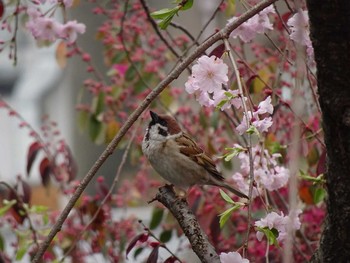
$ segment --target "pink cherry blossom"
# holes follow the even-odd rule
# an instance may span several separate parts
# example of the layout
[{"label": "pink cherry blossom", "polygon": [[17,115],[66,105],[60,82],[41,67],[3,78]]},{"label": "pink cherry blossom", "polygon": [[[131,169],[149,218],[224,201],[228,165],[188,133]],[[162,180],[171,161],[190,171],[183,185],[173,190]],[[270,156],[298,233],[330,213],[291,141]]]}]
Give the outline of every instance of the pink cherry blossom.
[{"label": "pink cherry blossom", "polygon": [[256,127],[256,128],[260,133],[267,132],[268,130],[272,125],[273,124],[272,117],[267,117],[261,120],[259,119],[254,120],[252,123],[252,125]]},{"label": "pink cherry blossom", "polygon": [[[244,111],[241,123],[236,127],[236,129],[240,135],[242,135],[247,131],[249,127],[249,123],[253,117],[253,115],[251,111],[249,111],[248,110],[247,115]],[[245,116],[248,116],[248,123],[247,121],[247,117]]]},{"label": "pink cherry blossom", "polygon": [[86,26],[84,25],[85,24],[79,23],[75,20],[71,21],[69,21],[65,24],[64,24],[59,33],[60,37],[66,39],[68,43],[72,43],[76,41],[78,32],[80,34],[86,33],[85,32]]},{"label": "pink cherry blossom", "polygon": [[58,35],[60,31],[61,24],[60,24],[52,18],[37,16],[39,17],[36,17],[37,13],[35,13],[35,15],[33,19],[30,18],[28,22],[26,24],[27,29],[31,32],[34,37],[39,40],[46,40],[52,42],[56,40]]},{"label": "pink cherry blossom", "polygon": [[[276,229],[278,231],[278,235],[277,239],[279,242],[283,242],[287,236],[288,226],[292,228],[292,230],[296,230],[300,229],[301,224],[300,222],[299,215],[303,212],[299,209],[294,211],[294,210],[290,212],[288,216],[284,216],[282,211],[280,215],[275,212],[268,213],[266,217],[259,220],[255,222],[255,226],[262,228]],[[258,240],[261,241],[264,236],[265,235],[261,232],[259,230],[256,234]]]},{"label": "pink cherry blossom", "polygon": [[[290,174],[288,169],[278,164],[278,159],[282,156],[279,154],[274,154],[270,155],[268,151],[261,148],[258,144],[252,148],[254,174],[255,178],[256,187],[253,188],[253,193],[252,197],[254,198],[263,192],[264,189],[271,191],[273,191],[285,186],[289,179]],[[240,171],[235,173],[232,177],[233,180],[236,184],[239,190],[247,194],[249,187],[249,181],[250,163],[248,154],[245,152],[241,152],[238,154],[238,158],[240,161]],[[242,147],[236,145],[233,147]]]},{"label": "pink cherry blossom", "polygon": [[260,102],[258,106],[258,110],[257,113],[259,114],[263,114],[267,113],[272,114],[274,109],[273,110],[273,105],[271,103],[271,96],[268,96],[264,101]]},{"label": "pink cherry blossom", "polygon": [[256,170],[256,177],[260,184],[265,188],[270,191],[273,191],[285,186],[287,183],[289,179],[289,170],[284,167],[279,166],[275,166],[274,169],[262,169]]},{"label": "pink cherry blossom", "polygon": [[210,98],[208,93],[206,92],[201,92],[197,100],[198,100],[199,103],[203,106],[210,107],[214,105],[214,101]]},{"label": "pink cherry blossom", "polygon": [[308,12],[303,10],[299,9],[298,13],[294,14],[288,21],[287,24],[291,30],[290,37],[292,40],[301,45],[306,46],[308,56],[311,57],[313,56],[313,49],[311,41],[309,35],[310,32],[309,27],[309,21]]},{"label": "pink cherry blossom", "polygon": [[186,83],[185,84],[185,89],[189,94],[193,94],[194,92],[200,88],[198,84],[199,83],[195,81],[197,80],[191,75],[188,79]]},{"label": "pink cherry blossom", "polygon": [[207,56],[203,56],[198,59],[198,63],[192,67],[192,75],[195,80],[195,82],[199,85],[201,90],[211,93],[218,89],[221,89],[223,84],[226,84],[228,80],[227,73],[228,75],[228,66],[221,59],[214,56],[209,57]]},{"label": "pink cherry blossom", "polygon": [[45,17],[38,9],[29,7],[26,12],[27,12],[29,18],[26,24],[26,28],[30,31],[34,38],[40,41],[46,41],[53,42],[60,38],[66,39],[68,43],[72,43],[76,40],[78,32],[81,34],[85,32],[85,25],[77,22],[77,20],[69,21],[64,25],[57,21],[51,17]]},{"label": "pink cherry blossom", "polygon": [[220,259],[221,263],[249,263],[249,260],[244,258],[237,252],[232,252],[226,253],[222,252],[220,255]]},{"label": "pink cherry blossom", "polygon": [[[237,28],[231,32],[230,37],[231,37],[235,38],[240,37],[242,41],[246,43],[249,42],[254,39],[257,34],[261,34],[265,33],[266,30],[272,30],[273,26],[269,19],[268,15],[271,13],[275,13],[273,6],[269,6],[242,24]],[[229,22],[234,22],[237,18],[238,17],[234,17],[229,20]]]},{"label": "pink cherry blossom", "polygon": [[63,3],[65,7],[71,7],[73,3],[73,0],[63,0]]},{"label": "pink cherry blossom", "polygon": [[[224,92],[222,92],[222,85],[226,85],[228,80],[227,73],[228,75],[228,67],[221,59],[214,56],[209,57],[207,56],[203,56],[198,59],[197,64],[192,67],[192,75],[190,76],[185,84],[185,89],[190,95],[196,92],[199,93],[197,99],[202,106],[211,107],[218,103],[217,97],[221,97]],[[208,93],[214,93],[213,95],[214,99],[211,98]],[[215,95],[216,92],[219,92],[219,94]]]}]

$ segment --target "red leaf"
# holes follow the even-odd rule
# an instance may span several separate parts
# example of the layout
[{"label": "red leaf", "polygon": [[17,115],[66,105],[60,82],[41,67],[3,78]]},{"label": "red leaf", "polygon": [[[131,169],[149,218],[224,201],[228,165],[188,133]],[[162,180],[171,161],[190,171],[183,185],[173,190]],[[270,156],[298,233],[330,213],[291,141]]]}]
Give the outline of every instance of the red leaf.
[{"label": "red leaf", "polygon": [[159,248],[159,246],[158,246],[154,248],[150,254],[148,258],[146,263],[157,263]]},{"label": "red leaf", "polygon": [[43,185],[46,186],[49,184],[50,180],[51,169],[51,165],[49,159],[45,157],[41,162],[40,165],[39,169]]},{"label": "red leaf", "polygon": [[324,174],[326,171],[326,151],[323,151],[320,157],[319,158],[319,159],[316,170],[317,175]]},{"label": "red leaf", "polygon": [[73,157],[72,153],[68,145],[65,145],[66,155],[68,168],[69,176],[69,182],[70,182],[76,178],[77,172],[78,171],[77,164],[74,158]]},{"label": "red leaf", "polygon": [[251,85],[254,79],[255,79],[259,76],[257,75],[253,75],[249,77],[249,78],[246,82],[246,86],[249,88]]},{"label": "red leaf", "polygon": [[146,233],[142,233],[138,235],[133,238],[130,242],[126,250],[126,257],[127,257],[130,251],[131,251],[138,241],[142,242],[142,243],[147,241],[148,239],[148,234]]},{"label": "red leaf", "polygon": [[307,204],[311,204],[310,205],[314,204],[312,193],[311,194],[310,187],[308,186],[303,186],[299,188],[299,196],[302,201]]},{"label": "red leaf", "polygon": [[18,184],[12,189],[9,191],[8,198],[10,200],[15,200],[18,202],[10,209],[11,213],[14,218],[18,223],[22,224],[27,216],[27,215],[23,213],[24,209],[23,207],[23,203],[29,203],[31,198],[31,189],[29,185],[25,182],[21,180],[19,180]]},{"label": "red leaf", "polygon": [[40,149],[42,149],[42,145],[38,142],[35,142],[30,145],[27,156],[27,168],[26,166],[27,175],[29,176],[30,171],[32,167],[34,161]]},{"label": "red leaf", "polygon": [[219,45],[213,49],[209,55],[209,57],[214,56],[219,57],[217,58],[221,58],[223,54],[225,51],[225,46],[223,43]]},{"label": "red leaf", "polygon": [[4,5],[2,0],[0,0],[0,18],[1,20],[4,13],[4,9],[5,11]]}]

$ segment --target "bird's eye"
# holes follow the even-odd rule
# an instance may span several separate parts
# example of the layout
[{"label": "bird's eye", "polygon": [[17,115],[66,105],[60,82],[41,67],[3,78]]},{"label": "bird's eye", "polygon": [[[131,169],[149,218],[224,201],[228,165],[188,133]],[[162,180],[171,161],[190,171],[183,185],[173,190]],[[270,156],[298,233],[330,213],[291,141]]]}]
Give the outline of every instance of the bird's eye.
[{"label": "bird's eye", "polygon": [[166,127],[167,126],[167,122],[163,119],[160,119],[159,122],[159,124]]},{"label": "bird's eye", "polygon": [[158,133],[163,136],[167,136],[168,134],[167,130],[160,127],[158,127]]}]

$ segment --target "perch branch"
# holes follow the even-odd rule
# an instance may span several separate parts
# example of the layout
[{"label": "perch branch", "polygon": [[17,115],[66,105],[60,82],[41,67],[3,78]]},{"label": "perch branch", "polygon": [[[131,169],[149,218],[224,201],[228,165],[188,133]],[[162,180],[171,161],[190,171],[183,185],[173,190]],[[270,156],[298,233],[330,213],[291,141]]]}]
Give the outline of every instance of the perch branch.
[{"label": "perch branch", "polygon": [[171,212],[178,222],[182,230],[183,230],[191,245],[193,250],[197,255],[202,262],[206,263],[220,263],[219,257],[214,248],[210,243],[207,236],[201,228],[196,218],[196,217],[190,209],[187,202],[184,198],[178,198],[173,190],[172,186],[167,185],[160,188],[158,193],[156,195],[155,199],[164,205]]}]

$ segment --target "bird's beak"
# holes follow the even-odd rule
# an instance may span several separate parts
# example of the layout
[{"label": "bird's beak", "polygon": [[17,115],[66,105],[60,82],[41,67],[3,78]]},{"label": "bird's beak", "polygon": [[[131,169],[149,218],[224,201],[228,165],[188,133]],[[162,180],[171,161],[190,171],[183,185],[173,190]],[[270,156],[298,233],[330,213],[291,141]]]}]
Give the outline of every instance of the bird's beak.
[{"label": "bird's beak", "polygon": [[155,113],[152,111],[150,111],[150,114],[153,121],[157,123],[159,120],[159,116]]}]

